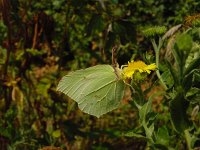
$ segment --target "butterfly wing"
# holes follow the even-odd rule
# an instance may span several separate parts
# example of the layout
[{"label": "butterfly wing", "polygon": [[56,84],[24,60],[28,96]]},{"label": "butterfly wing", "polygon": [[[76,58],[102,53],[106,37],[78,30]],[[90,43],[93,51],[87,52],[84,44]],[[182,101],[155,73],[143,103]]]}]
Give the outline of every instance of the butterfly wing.
[{"label": "butterfly wing", "polygon": [[69,96],[69,97],[77,102],[80,109],[84,112],[94,116],[99,117],[102,115],[115,109],[119,106],[121,99],[123,98],[125,86],[124,82],[120,79],[117,76],[113,67],[109,65],[99,65],[85,69],[79,70],[72,72],[62,78],[58,85],[58,86],[57,90],[62,92]]}]

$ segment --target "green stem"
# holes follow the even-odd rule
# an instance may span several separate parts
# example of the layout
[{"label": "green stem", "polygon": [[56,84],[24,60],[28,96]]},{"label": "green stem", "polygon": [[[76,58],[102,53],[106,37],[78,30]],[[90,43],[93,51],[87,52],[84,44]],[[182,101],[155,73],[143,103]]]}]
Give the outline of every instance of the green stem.
[{"label": "green stem", "polygon": [[191,138],[190,134],[188,130],[185,130],[184,133],[186,142],[188,149],[188,150],[192,150],[191,143]]},{"label": "green stem", "polygon": [[143,125],[145,132],[146,135],[150,143],[151,146],[154,142],[152,138],[151,133],[150,133],[148,128],[146,124],[147,123],[143,124]]},{"label": "green stem", "polygon": [[[151,40],[155,53],[156,57],[156,66],[159,67],[159,54],[161,47],[163,43],[161,38],[159,38],[159,42],[158,47],[154,39]],[[167,86],[166,85],[162,79],[161,75],[160,74],[159,70],[156,71],[157,76],[159,79],[161,83],[165,90],[167,90]]]},{"label": "green stem", "polygon": [[135,89],[135,93],[138,95],[140,105],[143,105],[145,102],[145,98],[144,93],[141,88],[141,84],[138,82],[139,83],[135,82],[135,84],[133,80],[131,82],[131,86]]}]

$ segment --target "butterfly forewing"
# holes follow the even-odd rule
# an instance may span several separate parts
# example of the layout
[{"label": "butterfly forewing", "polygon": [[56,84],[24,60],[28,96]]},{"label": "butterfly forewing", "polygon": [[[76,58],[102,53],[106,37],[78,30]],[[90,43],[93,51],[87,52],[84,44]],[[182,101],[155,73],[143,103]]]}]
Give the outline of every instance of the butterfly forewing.
[{"label": "butterfly forewing", "polygon": [[125,85],[123,81],[117,77],[115,71],[112,66],[108,65],[99,65],[85,69],[79,70],[72,72],[62,78],[58,85],[58,86],[57,90],[62,92],[69,96],[69,97],[77,102],[80,109],[84,112],[95,116],[98,117],[118,107],[122,98],[123,98]]}]

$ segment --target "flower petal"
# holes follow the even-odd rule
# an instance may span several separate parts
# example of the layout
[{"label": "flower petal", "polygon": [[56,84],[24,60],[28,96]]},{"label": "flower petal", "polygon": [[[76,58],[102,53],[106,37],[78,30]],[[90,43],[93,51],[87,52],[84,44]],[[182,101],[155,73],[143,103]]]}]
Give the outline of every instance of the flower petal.
[{"label": "flower petal", "polygon": [[146,65],[143,61],[130,61],[132,62],[128,62],[128,65],[124,65],[123,71],[122,73],[125,79],[128,78],[133,78],[133,76],[134,74],[139,72],[140,73],[145,73],[145,72],[149,74],[152,73],[150,72],[157,69],[155,68],[157,68],[155,64]]}]

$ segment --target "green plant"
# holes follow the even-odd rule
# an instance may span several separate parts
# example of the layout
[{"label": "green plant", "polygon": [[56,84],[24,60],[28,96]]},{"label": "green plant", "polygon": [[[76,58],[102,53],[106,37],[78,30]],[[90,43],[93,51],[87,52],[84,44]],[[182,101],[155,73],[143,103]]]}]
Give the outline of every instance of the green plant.
[{"label": "green plant", "polygon": [[[141,61],[131,61],[126,65],[119,68],[114,65],[113,66],[107,65],[101,65],[73,72],[63,78],[59,83],[58,90],[66,94],[77,102],[82,111],[98,117],[118,107],[120,100],[123,96],[125,86],[129,87],[132,92],[132,103],[138,111],[139,118],[138,123],[138,127],[124,134],[126,136],[131,136],[145,139],[147,142],[147,147],[155,149],[173,149],[174,143],[169,141],[175,136],[179,136],[181,144],[177,145],[176,149],[180,149],[181,145],[182,144],[186,143],[188,149],[193,149],[198,140],[198,136],[193,134],[198,132],[197,128],[198,124],[192,120],[189,114],[191,114],[191,110],[195,111],[195,115],[199,114],[198,110],[199,106],[199,101],[195,101],[199,98],[200,89],[196,86],[199,82],[198,78],[200,70],[200,48],[193,48],[194,44],[199,44],[195,36],[200,31],[192,28],[185,31],[176,33],[173,44],[170,49],[175,61],[173,64],[166,59],[162,64],[159,62],[160,52],[164,42],[168,38],[174,36],[175,30],[169,30],[163,37],[159,36],[166,32],[166,28],[156,27],[145,29],[144,33],[151,39],[154,50],[155,50],[156,64],[147,65]],[[144,91],[141,86],[149,73],[156,68],[157,65],[157,69],[156,73],[163,89],[163,90],[157,92],[157,95],[162,95],[169,103],[169,105],[164,113],[169,114],[167,125],[160,125],[156,123],[160,121],[164,123],[163,121],[158,119],[158,114],[152,110],[152,103],[153,95],[149,97],[146,95],[151,88]],[[193,54],[195,50],[196,54],[194,60],[188,57]],[[158,44],[157,46],[155,38],[158,38]],[[157,84],[155,80],[152,84],[153,85]],[[155,130],[155,125],[159,129]],[[186,142],[181,142],[182,138]],[[195,110],[194,110],[193,106],[196,106]],[[169,127],[171,131],[169,133]]]},{"label": "green plant", "polygon": [[[141,1],[123,0],[98,0],[94,1],[82,0],[45,0],[41,1],[33,0],[0,0],[0,94],[0,149],[38,149],[48,145],[71,149],[117,149],[119,145],[125,149],[130,146],[133,149],[144,149],[147,138],[145,131],[149,132],[148,136],[150,140],[155,142],[155,136],[151,134],[149,130],[153,128],[152,121],[148,122],[148,117],[155,121],[153,134],[158,132],[157,140],[161,139],[163,133],[169,132],[166,134],[167,144],[174,145],[174,143],[184,144],[184,138],[179,137],[180,134],[175,134],[169,122],[169,112],[168,101],[172,95],[163,89],[158,83],[164,84],[171,90],[174,86],[174,81],[169,69],[165,69],[167,64],[162,61],[162,50],[173,45],[173,38],[165,39],[159,46],[158,34],[148,40],[144,38],[139,30],[142,26],[164,25],[168,28],[184,21],[183,27],[197,27],[189,32],[193,38],[193,46],[186,62],[187,67],[193,59],[198,57],[199,49],[198,37],[199,15],[192,14],[199,11],[200,2],[188,0],[186,1],[145,0]],[[57,81],[67,72],[100,64],[107,64],[111,64],[111,49],[114,44],[118,45],[117,58],[120,66],[126,64],[128,60],[144,60],[146,64],[151,64],[157,61],[157,65],[159,68],[156,72],[163,81],[157,81],[154,73],[146,77],[146,74],[135,74],[134,77],[138,78],[137,83],[126,82],[126,86],[131,83],[134,88],[133,93],[126,89],[124,94],[120,90],[119,95],[125,95],[120,106],[120,101],[116,102],[114,107],[111,105],[108,110],[117,109],[98,119],[83,113],[77,109],[76,103],[67,97],[56,92]],[[199,108],[198,101],[199,90],[198,92],[199,72],[195,71],[193,74],[194,86],[185,96],[192,99],[187,114],[191,112],[191,119],[194,124],[195,129],[189,130],[189,135],[195,135],[191,138],[196,148],[198,145],[198,138],[199,134],[198,125],[198,112]],[[157,113],[156,118],[147,116],[145,121],[140,120],[137,106],[143,106],[148,99],[152,99],[148,106],[152,104],[152,108],[151,112]],[[157,47],[161,48],[159,51],[160,59],[154,57],[151,44],[150,43],[154,38]],[[118,81],[112,79],[116,77],[115,73],[105,72],[110,75],[110,79],[116,84],[110,84],[107,86],[124,85],[123,78]],[[129,136],[134,135],[139,138],[132,140],[125,132],[130,129],[135,132],[130,132]],[[160,37],[165,28],[161,27],[158,31]],[[183,31],[179,24],[177,30]],[[106,65],[106,68],[110,68],[110,65]],[[129,95],[132,94],[132,101]],[[121,136],[122,131],[125,135]],[[162,144],[162,140],[158,142]],[[116,90],[111,89],[112,92]]]}]

